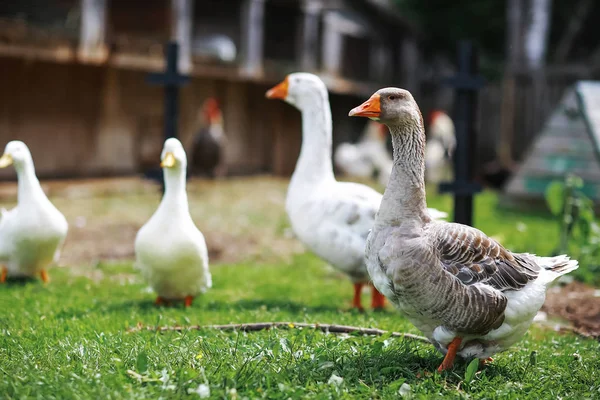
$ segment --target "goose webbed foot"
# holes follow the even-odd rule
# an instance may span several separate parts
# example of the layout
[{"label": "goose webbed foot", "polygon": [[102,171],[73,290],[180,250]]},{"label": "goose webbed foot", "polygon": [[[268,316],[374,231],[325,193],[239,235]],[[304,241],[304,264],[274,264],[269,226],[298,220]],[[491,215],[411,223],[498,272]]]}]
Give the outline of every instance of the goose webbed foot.
[{"label": "goose webbed foot", "polygon": [[448,346],[446,355],[442,363],[437,370],[439,372],[445,371],[452,368],[457,353],[463,338],[455,337]]}]

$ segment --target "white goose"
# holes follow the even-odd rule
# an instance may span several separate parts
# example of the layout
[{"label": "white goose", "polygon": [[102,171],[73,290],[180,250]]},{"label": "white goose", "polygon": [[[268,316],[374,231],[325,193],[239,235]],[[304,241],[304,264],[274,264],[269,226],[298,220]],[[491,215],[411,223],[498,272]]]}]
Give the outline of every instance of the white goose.
[{"label": "white goose", "polygon": [[372,231],[369,236],[366,247],[367,267],[375,286],[428,337],[435,347],[447,355],[437,371],[450,369],[457,354],[464,358],[479,358],[483,363],[493,354],[507,349],[524,335],[544,302],[546,289],[550,283],[560,276],[576,269],[579,263],[563,255],[555,257],[540,257],[530,254],[512,253],[477,229],[468,226],[442,221],[433,221],[426,212],[424,173],[425,138],[421,113],[409,91],[396,88],[386,88],[378,91],[366,102],[350,111],[350,116],[361,116],[379,120],[390,128],[394,152],[394,166]]},{"label": "white goose", "polygon": [[[382,195],[368,186],[354,183],[336,181],[333,172],[331,155],[332,147],[332,121],[327,89],[321,79],[310,73],[294,73],[287,76],[285,80],[265,93],[267,98],[284,100],[299,109],[302,114],[302,145],[299,158],[289,186],[286,201],[286,210],[295,234],[311,251],[330,264],[348,275],[354,284],[353,308],[362,309],[360,294],[364,285],[370,282],[364,259],[366,238],[373,225]],[[372,308],[384,308],[384,297],[373,287],[372,296]],[[437,217],[445,217],[447,214],[434,210],[429,210]]]},{"label": "white goose", "polygon": [[33,161],[28,147],[22,141],[12,141],[7,144],[3,155],[0,159],[0,169],[13,164],[17,174],[18,182],[18,201],[17,206],[9,211],[2,209],[2,215],[0,221],[0,261],[3,265],[0,275],[0,282],[5,282],[7,277],[30,277],[39,273],[41,278],[45,282],[49,282],[49,278],[46,268],[52,263],[57,261],[68,230],[68,224],[64,216],[49,200],[44,193],[36,176]]},{"label": "white goose", "polygon": [[156,305],[183,299],[186,307],[191,305],[193,298],[213,286],[208,263],[208,254],[204,236],[196,227],[190,215],[186,190],[186,174],[187,160],[185,151],[180,141],[174,138],[169,138],[165,142],[161,157],[161,164],[164,174],[165,192],[158,208],[149,220],[138,232],[135,242],[136,264],[152,288],[158,294]]}]

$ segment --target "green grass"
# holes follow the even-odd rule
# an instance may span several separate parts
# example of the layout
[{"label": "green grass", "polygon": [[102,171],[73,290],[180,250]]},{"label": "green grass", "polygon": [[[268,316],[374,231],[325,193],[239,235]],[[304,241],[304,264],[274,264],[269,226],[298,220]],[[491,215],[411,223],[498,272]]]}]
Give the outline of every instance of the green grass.
[{"label": "green grass", "polygon": [[[149,331],[127,332],[137,325],[180,326],[272,321],[335,323],[418,333],[415,328],[391,308],[382,313],[348,311],[352,289],[348,280],[313,256],[302,252],[302,247],[289,234],[283,204],[287,182],[283,180],[259,178],[208,183],[203,181],[190,184],[190,207],[197,224],[205,233],[210,250],[222,247],[212,261],[214,287],[190,308],[155,308],[153,296],[130,263],[134,233],[155,209],[160,195],[153,192],[107,195],[90,198],[57,193],[52,199],[68,218],[71,227],[64,254],[68,268],[51,269],[52,282],[46,286],[37,281],[0,285],[0,398],[85,398],[162,398],[199,397],[190,391],[207,384],[212,398],[284,399],[315,398],[398,398],[400,388],[405,392],[408,384],[413,398],[437,398],[512,399],[600,398],[600,343],[535,325],[521,342],[472,377],[463,361],[445,374],[432,373],[443,359],[429,344],[386,337],[338,336],[299,328],[243,333],[208,330],[158,333]],[[511,249],[549,255],[557,245],[558,233],[555,223],[548,214],[521,213],[498,209],[496,195],[487,191],[477,197],[475,225]],[[451,197],[434,195],[430,189],[429,206],[451,211]],[[86,218],[85,226],[75,226],[76,218]],[[105,253],[122,261],[105,262]],[[342,377],[340,385],[333,384],[332,375]]]},{"label": "green grass", "polygon": [[[287,265],[251,264],[225,265],[213,268],[214,288],[187,310],[182,307],[156,308],[152,303],[154,298],[129,264],[99,264],[103,278],[96,280],[70,274],[68,269],[53,269],[53,282],[45,286],[38,282],[14,283],[1,287],[0,392],[6,398],[179,398],[202,384],[208,384],[212,398],[234,398],[233,388],[239,398],[397,398],[399,388],[406,382],[416,398],[448,397],[493,398],[598,398],[600,394],[599,343],[569,334],[558,334],[540,327],[534,328],[511,351],[498,355],[493,363],[465,383],[465,363],[459,363],[450,373],[429,375],[442,360],[429,344],[386,337],[335,336],[309,330],[289,329],[249,333],[221,332],[209,330],[159,333],[148,331],[126,332],[139,323],[155,326],[273,321],[290,321],[347,324],[418,333],[410,324],[391,309],[381,313],[359,313],[347,310],[352,287],[348,281],[310,255],[299,255]],[[333,374],[343,378],[340,386],[329,382]]]}]

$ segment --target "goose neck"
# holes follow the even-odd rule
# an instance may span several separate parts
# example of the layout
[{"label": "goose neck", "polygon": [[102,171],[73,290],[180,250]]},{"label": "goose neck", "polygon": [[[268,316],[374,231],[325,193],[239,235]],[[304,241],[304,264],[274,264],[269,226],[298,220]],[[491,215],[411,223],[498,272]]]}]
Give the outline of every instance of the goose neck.
[{"label": "goose neck", "polygon": [[16,168],[18,183],[18,202],[21,204],[33,202],[41,198],[46,199],[46,196],[36,175],[33,163],[31,161],[17,167]]},{"label": "goose neck", "polygon": [[185,170],[181,168],[164,168],[163,171],[164,175],[165,191],[162,202],[162,205],[168,206],[169,208],[176,209],[188,209],[188,202],[186,190],[186,181]]},{"label": "goose neck", "polygon": [[329,102],[326,95],[317,96],[305,105],[302,109],[302,143],[299,158],[292,179],[312,182],[335,181],[332,162],[332,120]]},{"label": "goose neck", "polygon": [[379,213],[380,217],[385,223],[398,225],[404,221],[410,220],[425,223],[431,220],[427,212],[426,197],[424,179],[424,173],[425,167],[424,163],[425,137],[422,126],[411,127],[399,126],[389,126],[392,137],[393,151],[393,168],[383,198]]}]

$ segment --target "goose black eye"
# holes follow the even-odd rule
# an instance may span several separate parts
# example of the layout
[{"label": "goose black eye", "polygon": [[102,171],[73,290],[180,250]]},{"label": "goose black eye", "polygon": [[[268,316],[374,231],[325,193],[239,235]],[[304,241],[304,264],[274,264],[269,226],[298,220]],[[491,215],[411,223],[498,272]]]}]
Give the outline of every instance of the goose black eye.
[{"label": "goose black eye", "polygon": [[393,95],[390,95],[389,97],[388,95],[388,99],[392,101],[397,99],[397,96]]}]

